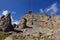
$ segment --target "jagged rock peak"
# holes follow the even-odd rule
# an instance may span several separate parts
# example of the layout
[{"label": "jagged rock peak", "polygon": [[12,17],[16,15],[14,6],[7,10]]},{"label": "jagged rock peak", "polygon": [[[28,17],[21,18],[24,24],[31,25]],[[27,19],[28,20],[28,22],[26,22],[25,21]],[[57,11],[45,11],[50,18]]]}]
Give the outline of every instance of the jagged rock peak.
[{"label": "jagged rock peak", "polygon": [[10,14],[6,14],[6,15],[1,16],[0,22],[0,26],[1,30],[6,31],[14,30],[13,29],[11,19],[11,15]]}]

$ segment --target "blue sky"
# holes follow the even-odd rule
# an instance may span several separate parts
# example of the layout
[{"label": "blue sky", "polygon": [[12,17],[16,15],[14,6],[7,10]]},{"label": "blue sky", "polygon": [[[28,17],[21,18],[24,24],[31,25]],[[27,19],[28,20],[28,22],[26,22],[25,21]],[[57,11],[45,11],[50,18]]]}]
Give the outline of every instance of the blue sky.
[{"label": "blue sky", "polygon": [[[50,6],[55,4],[55,8],[52,9],[51,10],[53,10],[53,12],[51,12],[52,13],[58,13],[59,15],[60,11],[60,0],[0,0],[0,15],[2,15],[2,13],[4,10],[8,10],[11,14],[13,18],[15,21],[20,19],[22,15],[23,16],[27,11],[32,10],[32,11],[37,13],[40,12],[38,13],[42,12],[45,13],[47,12],[46,11],[47,10],[53,7]],[[50,9],[49,11],[47,13],[49,13],[50,15]],[[54,9],[55,9],[56,9],[55,12]],[[57,9],[59,11],[56,11]]]}]

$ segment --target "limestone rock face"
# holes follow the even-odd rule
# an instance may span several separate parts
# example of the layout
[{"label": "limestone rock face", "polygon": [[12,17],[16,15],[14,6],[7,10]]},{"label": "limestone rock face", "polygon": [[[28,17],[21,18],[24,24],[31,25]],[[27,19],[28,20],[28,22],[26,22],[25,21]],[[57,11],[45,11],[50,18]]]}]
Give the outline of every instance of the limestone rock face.
[{"label": "limestone rock face", "polygon": [[21,27],[21,25],[24,26],[25,25],[30,27],[32,24],[33,17],[32,16],[31,12],[30,12],[26,14],[21,18],[19,26],[20,25]]},{"label": "limestone rock face", "polygon": [[36,14],[32,16],[38,15],[35,17],[37,18],[33,18],[34,20],[32,21],[36,21],[32,23],[38,22],[36,24],[37,26],[46,27],[49,21],[49,16],[48,16],[44,14]]},{"label": "limestone rock face", "polygon": [[32,25],[36,25],[42,27],[59,27],[60,25],[60,21],[59,23],[60,19],[60,15],[49,16],[45,14],[36,14],[32,13],[28,13],[26,14],[21,18],[20,23],[19,25],[23,25],[25,21],[24,18],[26,19],[26,25],[30,27]]},{"label": "limestone rock face", "polygon": [[24,21],[25,21],[24,18],[26,19],[26,25],[30,27],[31,25],[35,25],[39,26],[44,27],[48,26],[48,23],[50,20],[49,16],[48,16],[44,14],[28,14],[30,13],[26,14],[22,17],[20,21],[20,25],[23,25]]},{"label": "limestone rock face", "polygon": [[[21,19],[19,24],[19,27],[22,27],[23,28],[25,26],[26,27],[27,26],[27,27],[32,27],[32,29],[29,28],[23,29],[23,35],[28,35],[30,37],[32,34],[33,36],[37,36],[42,34],[42,36],[51,36],[54,40],[56,39],[56,40],[60,40],[60,36],[59,33],[60,33],[60,15],[49,16],[45,14],[40,14],[39,13],[37,14],[37,13],[30,13],[30,12],[24,15]],[[40,34],[40,33],[42,33]],[[30,35],[30,36],[29,35]]]},{"label": "limestone rock face", "polygon": [[59,23],[60,19],[60,15],[54,15],[56,16],[52,16],[51,21],[54,27],[59,27],[60,25],[60,21]]},{"label": "limestone rock face", "polygon": [[9,14],[5,14],[7,15],[3,15],[0,19],[0,30],[6,31],[10,31],[14,29],[13,28],[11,20],[11,15]]},{"label": "limestone rock face", "polygon": [[27,21],[26,25],[28,26],[32,25],[32,21],[33,17],[32,19],[32,14],[27,14],[24,16]]}]

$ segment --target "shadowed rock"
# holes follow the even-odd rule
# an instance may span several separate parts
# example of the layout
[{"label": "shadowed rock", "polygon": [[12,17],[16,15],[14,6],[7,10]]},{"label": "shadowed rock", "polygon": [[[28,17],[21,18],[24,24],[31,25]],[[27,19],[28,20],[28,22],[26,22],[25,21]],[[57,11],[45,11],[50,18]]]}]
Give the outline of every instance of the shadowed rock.
[{"label": "shadowed rock", "polygon": [[[0,31],[8,32],[10,31],[19,32],[23,32],[21,31],[15,30],[12,24],[11,17],[11,15],[9,14],[5,14],[7,15],[3,15],[0,20],[1,20],[0,23]],[[14,24],[14,26],[15,26],[15,25]]]},{"label": "shadowed rock", "polygon": [[12,27],[11,16],[10,14],[5,14],[7,15],[3,15],[0,20],[0,27],[2,31],[6,32],[14,30],[13,25]]},{"label": "shadowed rock", "polygon": [[29,27],[25,24],[27,23],[27,19],[24,18],[24,20],[25,20],[23,24],[23,28],[31,28],[33,27]]},{"label": "shadowed rock", "polygon": [[20,30],[15,30],[15,29],[12,31],[19,33],[21,32],[22,33],[24,32]]}]

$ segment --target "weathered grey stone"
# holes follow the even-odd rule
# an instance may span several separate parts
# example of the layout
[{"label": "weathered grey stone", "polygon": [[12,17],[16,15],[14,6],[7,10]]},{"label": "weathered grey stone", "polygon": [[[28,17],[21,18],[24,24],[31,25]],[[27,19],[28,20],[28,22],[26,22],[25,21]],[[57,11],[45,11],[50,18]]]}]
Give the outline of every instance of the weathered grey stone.
[{"label": "weathered grey stone", "polygon": [[5,15],[3,15],[0,20],[0,26],[1,30],[5,31],[9,31],[13,30],[13,28],[11,20],[11,15],[9,14]]}]

